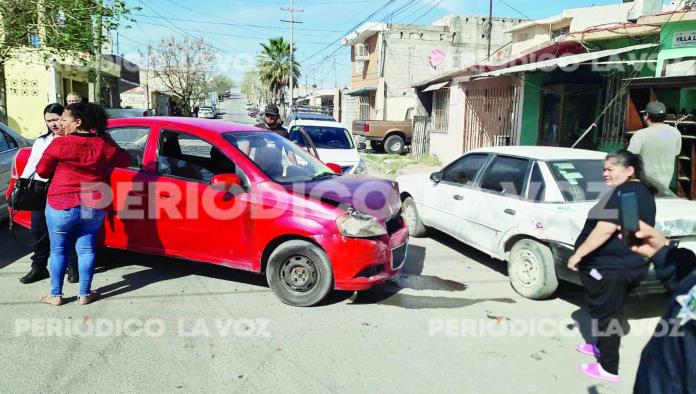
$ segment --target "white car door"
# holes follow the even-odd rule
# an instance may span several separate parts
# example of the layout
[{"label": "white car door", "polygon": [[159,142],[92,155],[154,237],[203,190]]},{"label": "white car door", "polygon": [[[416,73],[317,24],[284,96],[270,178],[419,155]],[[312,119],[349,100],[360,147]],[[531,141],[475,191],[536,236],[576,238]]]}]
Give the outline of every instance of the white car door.
[{"label": "white car door", "polygon": [[468,203],[468,198],[472,185],[476,179],[477,175],[484,166],[490,155],[485,153],[473,153],[464,156],[449,165],[441,172],[432,174],[441,179],[439,182],[431,179],[424,189],[421,215],[429,225],[435,227],[448,234],[463,240],[465,229],[461,226],[463,206]]},{"label": "white car door", "polygon": [[463,206],[463,216],[468,225],[467,239],[472,245],[495,256],[500,256],[499,243],[502,236],[519,225],[518,224],[520,213],[530,209],[525,193],[533,162],[528,159],[500,155],[495,157],[485,170],[480,179],[479,186],[470,193],[468,203]]}]

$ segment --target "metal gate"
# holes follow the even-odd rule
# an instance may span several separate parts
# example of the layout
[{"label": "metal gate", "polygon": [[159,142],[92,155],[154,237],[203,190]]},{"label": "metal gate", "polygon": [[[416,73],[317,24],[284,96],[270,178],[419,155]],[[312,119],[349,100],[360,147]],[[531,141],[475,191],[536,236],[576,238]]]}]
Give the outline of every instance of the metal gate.
[{"label": "metal gate", "polygon": [[426,116],[413,116],[413,135],[411,145],[411,154],[414,159],[418,159],[429,153],[430,134],[432,127],[431,117]]},{"label": "metal gate", "polygon": [[516,84],[506,86],[486,88],[467,88],[465,100],[463,152],[483,147],[491,146],[516,144],[518,140],[519,128],[520,104],[521,87]]}]

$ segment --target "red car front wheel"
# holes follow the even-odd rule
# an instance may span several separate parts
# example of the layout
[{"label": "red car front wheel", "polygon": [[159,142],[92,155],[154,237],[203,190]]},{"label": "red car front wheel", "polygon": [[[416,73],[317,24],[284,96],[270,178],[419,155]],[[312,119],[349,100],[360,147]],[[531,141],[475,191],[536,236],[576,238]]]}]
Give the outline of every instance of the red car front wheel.
[{"label": "red car front wheel", "polygon": [[294,306],[311,306],[317,304],[326,297],[333,287],[333,275],[331,266],[325,252],[317,246],[307,241],[293,240],[281,244],[270,256],[266,271],[267,280],[271,289],[284,303]]}]

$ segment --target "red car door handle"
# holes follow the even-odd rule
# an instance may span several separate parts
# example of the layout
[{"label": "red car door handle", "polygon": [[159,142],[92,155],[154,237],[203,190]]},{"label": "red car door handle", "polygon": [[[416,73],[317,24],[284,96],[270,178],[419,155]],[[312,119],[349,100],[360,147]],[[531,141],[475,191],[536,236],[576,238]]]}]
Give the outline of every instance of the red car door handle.
[{"label": "red car door handle", "polygon": [[159,195],[160,198],[173,198],[174,196],[174,195],[168,192],[160,192]]},{"label": "red car door handle", "polygon": [[128,193],[129,196],[146,197],[146,193],[144,192],[140,192],[132,191]]}]

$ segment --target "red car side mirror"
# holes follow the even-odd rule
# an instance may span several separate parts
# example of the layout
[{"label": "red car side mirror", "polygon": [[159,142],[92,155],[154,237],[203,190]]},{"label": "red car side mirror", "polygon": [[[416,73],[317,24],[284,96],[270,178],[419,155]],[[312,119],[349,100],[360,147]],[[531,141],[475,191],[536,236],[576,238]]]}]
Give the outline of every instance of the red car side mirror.
[{"label": "red car side mirror", "polygon": [[326,166],[333,171],[338,174],[342,174],[342,168],[340,165],[333,163],[327,163]]},{"label": "red car side mirror", "polygon": [[211,182],[211,187],[222,190],[228,190],[235,186],[241,186],[241,180],[237,175],[233,174],[219,174],[212,177]]}]

